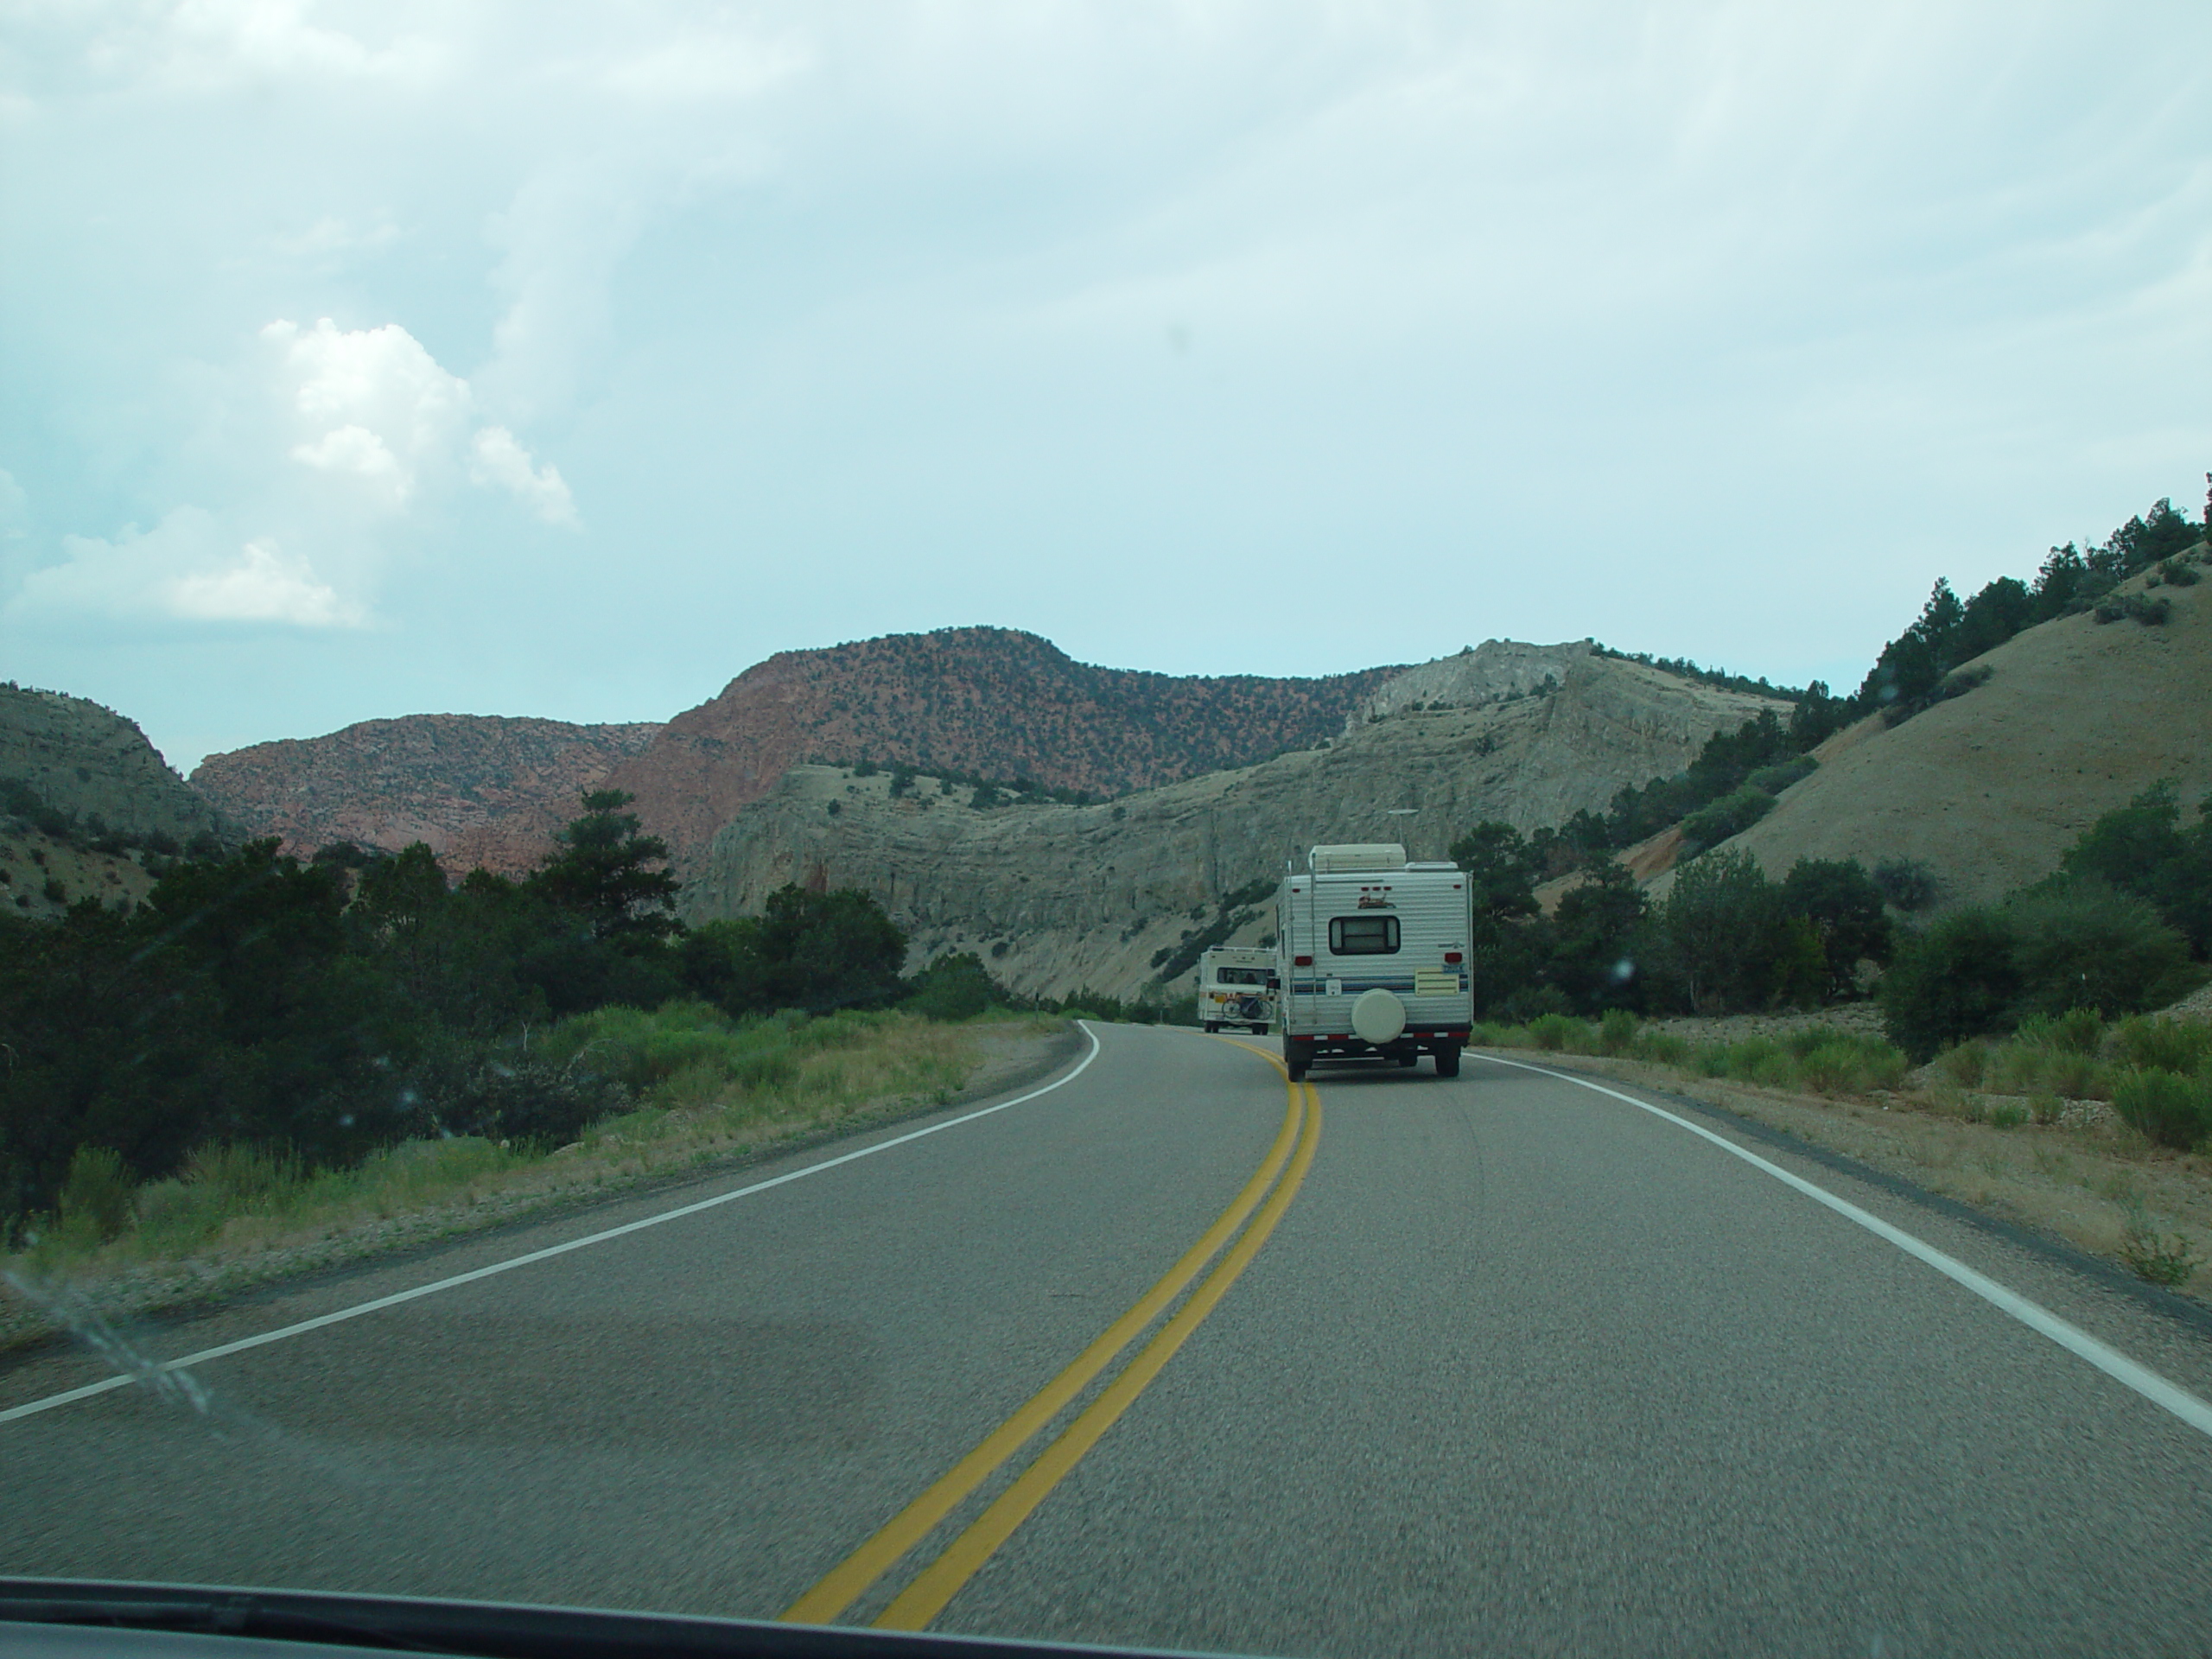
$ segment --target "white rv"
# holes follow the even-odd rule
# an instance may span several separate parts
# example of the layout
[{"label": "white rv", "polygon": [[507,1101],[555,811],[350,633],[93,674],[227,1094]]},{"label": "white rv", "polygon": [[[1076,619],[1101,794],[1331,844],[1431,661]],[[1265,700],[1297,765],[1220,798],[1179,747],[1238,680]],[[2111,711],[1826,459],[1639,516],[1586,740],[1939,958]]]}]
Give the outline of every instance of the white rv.
[{"label": "white rv", "polygon": [[1204,951],[1198,963],[1197,986],[1198,1019],[1206,1033],[1217,1032],[1225,1026],[1240,1025],[1264,1036],[1273,1020],[1275,999],[1270,986],[1276,971],[1276,955],[1271,949],[1213,947]]},{"label": "white rv", "polygon": [[1471,933],[1471,896],[1466,874],[1449,862],[1410,862],[1396,843],[1313,847],[1306,870],[1287,873],[1280,891],[1276,975],[1286,1065],[1294,1082],[1318,1059],[1392,1059],[1408,1068],[1429,1053],[1438,1077],[1455,1077],[1472,1023],[1472,995],[1467,956]]}]

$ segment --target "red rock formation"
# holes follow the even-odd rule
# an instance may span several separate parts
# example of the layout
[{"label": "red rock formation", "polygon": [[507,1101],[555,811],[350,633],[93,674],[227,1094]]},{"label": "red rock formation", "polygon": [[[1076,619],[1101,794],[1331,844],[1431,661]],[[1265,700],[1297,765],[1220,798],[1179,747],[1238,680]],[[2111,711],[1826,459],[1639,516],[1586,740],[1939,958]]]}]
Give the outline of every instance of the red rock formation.
[{"label": "red rock formation", "polygon": [[1035,634],[977,626],[891,636],[820,650],[781,652],[738,676],[716,698],[671,721],[645,752],[616,767],[608,781],[633,793],[646,827],[666,838],[679,863],[750,802],[764,798],[791,765],[810,760],[911,765],[1109,795],[1257,761],[1286,749],[1311,747],[1340,732],[1351,709],[1399,668],[1381,668],[1319,679],[1176,677],[1082,664]]},{"label": "red rock formation", "polygon": [[543,719],[457,715],[420,715],[362,722],[322,738],[273,741],[208,757],[192,774],[195,787],[256,836],[278,835],[289,852],[302,855],[340,841],[395,850],[417,840],[428,842],[450,873],[481,867],[514,874],[533,867],[550,847],[553,832],[577,814],[581,792],[601,783],[617,763],[643,751],[659,728],[656,724],[577,725]]}]

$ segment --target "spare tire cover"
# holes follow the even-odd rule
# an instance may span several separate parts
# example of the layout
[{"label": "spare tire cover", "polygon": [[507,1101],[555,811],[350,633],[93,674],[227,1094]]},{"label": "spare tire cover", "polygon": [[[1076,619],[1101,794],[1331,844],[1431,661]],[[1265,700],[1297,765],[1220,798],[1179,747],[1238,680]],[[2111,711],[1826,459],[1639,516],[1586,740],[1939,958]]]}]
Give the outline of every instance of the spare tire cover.
[{"label": "spare tire cover", "polygon": [[1394,993],[1378,987],[1364,991],[1353,1004],[1351,1021],[1355,1033],[1370,1044],[1379,1046],[1395,1040],[1404,1029],[1406,1016],[1405,1006]]}]

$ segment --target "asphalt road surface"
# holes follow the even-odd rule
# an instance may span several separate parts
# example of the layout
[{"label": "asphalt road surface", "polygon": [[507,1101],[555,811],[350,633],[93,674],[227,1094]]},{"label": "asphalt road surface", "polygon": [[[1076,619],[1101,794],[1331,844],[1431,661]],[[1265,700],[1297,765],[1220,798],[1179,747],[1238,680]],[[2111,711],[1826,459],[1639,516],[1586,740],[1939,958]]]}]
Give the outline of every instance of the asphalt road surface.
[{"label": "asphalt road surface", "polygon": [[[729,1200],[88,1397],[41,1403],[114,1373],[91,1351],[49,1351],[0,1371],[0,1571],[529,1600],[1278,1654],[2205,1654],[2212,1633],[2212,1338],[2065,1262],[1663,1102],[1680,1122],[1559,1076],[1471,1058],[1454,1082],[1420,1071],[1324,1069],[1294,1090],[1255,1042],[1109,1026],[1081,1074],[984,1116],[971,1104],[761,1167],[241,1300],[210,1314],[128,1333],[139,1363],[161,1364],[735,1192]],[[880,1148],[765,1189],[760,1182],[869,1147]]]}]

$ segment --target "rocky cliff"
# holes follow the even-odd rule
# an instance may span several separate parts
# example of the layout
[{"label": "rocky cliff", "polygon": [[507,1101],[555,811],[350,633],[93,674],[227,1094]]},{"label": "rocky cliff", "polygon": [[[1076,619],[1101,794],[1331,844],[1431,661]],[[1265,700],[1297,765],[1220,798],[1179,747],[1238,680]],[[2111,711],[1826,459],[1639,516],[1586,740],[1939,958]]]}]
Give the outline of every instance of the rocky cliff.
[{"label": "rocky cliff", "polygon": [[1546,645],[1494,639],[1394,675],[1363,700],[1345,723],[1347,734],[1366,722],[1413,709],[1471,708],[1531,695],[1547,684],[1561,683],[1596,651],[1592,642],[1582,641]]},{"label": "rocky cliff", "polygon": [[781,652],[740,675],[713,701],[672,719],[645,752],[617,768],[611,781],[632,793],[646,826],[668,839],[681,868],[743,807],[768,795],[789,767],[809,761],[902,763],[1106,796],[1251,763],[1283,750],[1310,747],[1337,734],[1364,697],[1401,671],[1389,667],[1317,679],[1175,677],[1080,664],[1037,635],[976,626],[887,637],[825,649]]},{"label": "rocky cliff", "polygon": [[56,692],[21,688],[0,684],[0,778],[26,784],[49,806],[87,826],[96,817],[106,829],[134,836],[165,834],[181,842],[205,833],[235,840],[238,831],[211,801],[173,771],[134,722],[90,700]]},{"label": "rocky cliff", "polygon": [[[976,950],[1017,990],[1059,994],[1081,987],[1131,995],[1151,977],[1153,956],[1220,914],[1224,898],[1255,882],[1268,883],[1315,842],[1403,840],[1417,856],[1439,856],[1470,823],[1491,817],[1528,830],[1560,822],[1580,808],[1603,809],[1619,788],[1681,769],[1713,731],[1741,724],[1769,702],[1584,652],[1546,692],[1470,707],[1409,709],[1360,722],[1343,741],[1135,793],[1107,805],[971,808],[965,790],[944,794],[925,776],[906,794],[893,796],[890,779],[825,766],[793,767],[761,798],[743,806],[694,861],[683,899],[690,921],[758,912],[768,893],[788,882],[872,891],[912,935],[915,963],[948,949]],[[1269,928],[1262,906],[1232,937],[1254,941]]]},{"label": "rocky cliff", "polygon": [[418,839],[429,844],[450,872],[481,867],[512,874],[531,868],[550,846],[553,832],[577,814],[582,791],[601,784],[617,765],[642,753],[660,728],[655,724],[576,725],[544,719],[454,715],[419,715],[363,722],[321,738],[273,741],[208,757],[193,773],[193,784],[257,836],[277,835],[296,855],[340,841],[396,850]]}]

